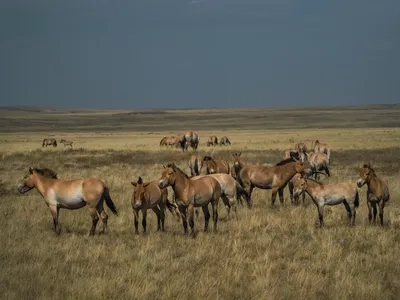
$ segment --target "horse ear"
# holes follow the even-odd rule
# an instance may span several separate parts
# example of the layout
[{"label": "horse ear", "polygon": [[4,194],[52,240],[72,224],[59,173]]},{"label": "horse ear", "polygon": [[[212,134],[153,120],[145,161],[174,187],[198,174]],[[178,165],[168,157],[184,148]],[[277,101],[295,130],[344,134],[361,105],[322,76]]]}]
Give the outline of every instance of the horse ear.
[{"label": "horse ear", "polygon": [[132,185],[136,187],[137,185],[137,183],[135,182],[131,182]]},{"label": "horse ear", "polygon": [[150,184],[150,182],[148,183],[144,183],[143,186],[146,187]]},{"label": "horse ear", "polygon": [[162,165],[165,170],[167,168],[163,163]]},{"label": "horse ear", "polygon": [[137,183],[140,184],[144,183],[143,182],[142,178],[139,176]]},{"label": "horse ear", "polygon": [[31,167],[29,167],[29,173],[32,174],[33,174],[33,168]]}]

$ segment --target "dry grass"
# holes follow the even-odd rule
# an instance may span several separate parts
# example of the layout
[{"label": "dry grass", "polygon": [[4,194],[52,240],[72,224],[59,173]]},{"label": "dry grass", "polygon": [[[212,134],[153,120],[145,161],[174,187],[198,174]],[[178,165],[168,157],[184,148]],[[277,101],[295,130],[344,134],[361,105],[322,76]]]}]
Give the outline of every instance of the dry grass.
[{"label": "dry grass", "polygon": [[[175,131],[155,131],[103,133],[76,128],[71,132],[54,132],[47,129],[29,133],[22,130],[13,134],[1,133],[1,173],[0,192],[2,203],[0,207],[1,223],[0,240],[3,246],[0,251],[2,271],[0,275],[0,298],[5,299],[140,299],[397,299],[400,292],[400,263],[397,255],[400,241],[399,168],[399,128],[339,129],[303,129],[295,132],[288,129],[261,129],[224,131],[219,127],[214,132],[207,128],[199,130],[202,140],[200,155],[211,150],[203,145],[209,133],[226,134],[234,141],[232,147],[217,147],[214,154],[230,160],[230,150],[242,150],[244,159],[253,163],[276,162],[282,158],[282,150],[299,140],[312,141],[315,137],[332,144],[332,177],[325,182],[355,181],[360,167],[365,162],[372,162],[377,172],[389,181],[392,197],[385,211],[385,227],[367,226],[366,188],[361,189],[361,202],[357,213],[356,228],[348,228],[344,206],[325,207],[325,229],[315,227],[317,212],[307,195],[307,206],[270,208],[270,191],[256,189],[253,194],[254,208],[239,207],[239,220],[228,220],[221,204],[219,209],[221,218],[218,233],[202,233],[203,216],[194,222],[198,236],[194,240],[183,234],[182,226],[168,211],[165,234],[156,232],[156,217],[149,211],[147,235],[133,236],[133,222],[130,198],[132,191],[130,181],[140,175],[146,180],[159,178],[162,168],[161,163],[175,162],[187,171],[188,154],[172,149],[159,149],[158,144],[161,137]],[[87,237],[91,222],[86,208],[75,211],[62,210],[60,218],[62,233],[57,237],[53,232],[50,212],[36,191],[23,195],[17,194],[16,185],[31,165],[56,169],[60,178],[75,178],[93,175],[104,180],[110,188],[112,197],[120,212],[119,218],[109,213],[109,232],[104,236]],[[50,137],[73,139],[77,149],[41,148],[44,132]],[[286,204],[290,204],[288,194],[285,189]],[[389,118],[384,122],[396,122]]]}]

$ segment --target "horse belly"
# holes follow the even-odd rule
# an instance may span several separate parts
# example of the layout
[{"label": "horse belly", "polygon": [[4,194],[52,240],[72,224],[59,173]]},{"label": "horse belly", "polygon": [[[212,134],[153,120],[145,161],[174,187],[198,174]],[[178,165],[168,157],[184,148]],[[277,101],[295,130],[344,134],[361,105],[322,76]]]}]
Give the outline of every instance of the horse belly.
[{"label": "horse belly", "polygon": [[63,199],[61,198],[57,199],[57,203],[60,208],[71,209],[78,209],[84,207],[86,204],[87,203],[83,201],[82,197],[77,197],[68,199]]},{"label": "horse belly", "polygon": [[194,202],[194,206],[197,207],[201,207],[208,204],[210,201],[210,199],[206,197],[195,197]]},{"label": "horse belly", "polygon": [[324,197],[324,201],[326,205],[337,205],[341,203],[345,200],[345,197],[343,196],[330,196],[328,197]]}]

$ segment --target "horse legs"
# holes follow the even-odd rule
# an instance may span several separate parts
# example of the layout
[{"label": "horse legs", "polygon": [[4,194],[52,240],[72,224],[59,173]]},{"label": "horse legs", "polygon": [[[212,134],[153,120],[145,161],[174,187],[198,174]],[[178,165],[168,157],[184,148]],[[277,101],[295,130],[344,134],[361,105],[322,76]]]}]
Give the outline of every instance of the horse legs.
[{"label": "horse legs", "polygon": [[279,199],[281,203],[282,206],[284,206],[284,204],[283,191],[284,187],[280,188],[278,190]]},{"label": "horse legs", "polygon": [[187,232],[187,216],[186,207],[182,205],[180,205],[179,207],[180,215],[181,213],[182,222],[184,230],[185,235]]},{"label": "horse legs", "polygon": [[294,192],[293,194],[294,189],[294,185],[293,182],[289,181],[288,186],[290,196],[291,204],[293,205],[298,202],[298,196],[294,197]]},{"label": "horse legs", "polygon": [[348,217],[349,217],[350,222],[350,226],[354,226],[355,224],[355,214],[356,216],[355,206],[353,202],[350,206],[346,200],[344,200],[343,203],[346,209]]},{"label": "horse legs", "polygon": [[139,210],[138,210],[134,208],[133,209],[134,220],[135,234],[136,234],[140,233],[138,231],[138,216]]},{"label": "horse legs", "polygon": [[367,201],[368,211],[368,215],[369,223],[371,226],[372,214],[372,205],[370,201]]},{"label": "horse legs", "polygon": [[157,206],[153,208],[152,209],[156,215],[157,217],[157,231],[160,231],[161,229],[161,219],[160,210]]},{"label": "horse legs", "polygon": [[224,194],[222,194],[221,197],[225,206],[225,207],[227,211],[228,218],[230,218],[230,214],[231,206],[229,198]]},{"label": "horse legs", "polygon": [[317,204],[318,211],[318,215],[320,224],[320,227],[324,227],[323,214],[324,207],[323,203],[321,206],[321,204]]},{"label": "horse legs", "polygon": [[96,208],[88,207],[90,213],[92,218],[92,226],[89,233],[89,236],[93,236],[95,232],[96,228],[99,218]]},{"label": "horse legs", "polygon": [[276,206],[275,205],[276,196],[278,192],[278,188],[274,188],[272,189],[271,202],[271,206],[272,208]]},{"label": "horse legs", "polygon": [[376,202],[374,202],[372,203],[373,213],[373,221],[374,225],[376,223],[377,209]]},{"label": "horse legs", "polygon": [[189,220],[189,225],[191,228],[191,234],[193,237],[195,233],[194,228],[194,208],[193,204],[189,204],[188,208]]},{"label": "horse legs", "polygon": [[379,211],[380,223],[382,227],[383,225],[383,215],[385,203],[386,202],[382,199],[381,198],[381,202],[379,206]]},{"label": "horse legs", "polygon": [[142,221],[143,233],[146,233],[147,219],[147,209],[142,209]]},{"label": "horse legs", "polygon": [[53,223],[55,232],[59,235],[61,231],[60,228],[59,221],[58,223],[59,211],[59,207],[56,205],[51,205],[49,206],[53,219]]},{"label": "horse legs", "polygon": [[212,208],[212,213],[214,224],[214,232],[218,231],[217,230],[218,214],[218,199],[215,200],[211,202]]},{"label": "horse legs", "polygon": [[106,212],[105,212],[103,207],[103,203],[102,202],[96,207],[99,217],[100,215],[101,221],[102,219],[103,226],[102,230],[100,230],[99,234],[104,234],[107,228],[107,224],[108,216]]},{"label": "horse legs", "polygon": [[208,227],[209,223],[210,215],[208,204],[206,206],[205,204],[202,208],[205,220],[204,227],[204,231],[207,232],[208,232]]}]

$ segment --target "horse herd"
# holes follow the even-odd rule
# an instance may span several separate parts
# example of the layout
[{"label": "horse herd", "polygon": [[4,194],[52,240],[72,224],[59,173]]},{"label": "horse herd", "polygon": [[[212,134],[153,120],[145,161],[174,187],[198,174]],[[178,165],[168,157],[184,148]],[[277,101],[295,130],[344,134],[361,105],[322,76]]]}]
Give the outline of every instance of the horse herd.
[{"label": "horse herd", "polygon": [[[166,146],[166,147],[170,146],[178,148],[181,148],[183,152],[188,150],[189,146],[195,151],[198,147],[200,140],[199,136],[197,132],[190,131],[186,131],[183,135],[179,134],[175,136],[166,136],[162,138],[159,144],[161,146]],[[230,139],[226,136],[221,137],[219,141],[217,136],[213,135],[209,137],[206,143],[207,147],[211,146],[224,145],[231,145]]]},{"label": "horse herd", "polygon": [[[52,138],[45,138],[42,143],[42,147],[49,146],[57,147],[57,143],[56,139]],[[61,138],[60,143],[64,144],[64,148],[66,146],[70,146],[72,148],[73,141],[68,141],[64,139],[62,139]]]},{"label": "horse herd", "polygon": [[[288,184],[292,204],[298,204],[299,197],[308,194],[317,208],[320,227],[324,226],[323,214],[324,206],[343,204],[349,218],[349,225],[355,226],[356,209],[359,205],[359,195],[357,187],[368,186],[367,197],[368,215],[369,223],[376,222],[377,208],[379,209],[380,224],[383,225],[383,214],[385,205],[390,198],[388,183],[378,176],[370,165],[364,164],[361,168],[356,184],[345,183],[325,184],[318,181],[316,177],[320,174],[331,176],[328,167],[331,153],[329,145],[315,141],[313,152],[308,152],[304,143],[299,143],[284,152],[284,159],[276,164],[256,164],[246,163],[239,152],[231,153],[233,161],[232,167],[227,161],[210,156],[191,155],[188,164],[191,173],[190,177],[174,163],[164,166],[160,171],[161,177],[145,183],[140,176],[137,181],[132,181],[133,190],[131,201],[134,219],[135,232],[138,233],[139,214],[141,210],[143,231],[146,232],[147,220],[147,210],[152,209],[157,216],[157,229],[164,232],[165,208],[182,221],[184,232],[187,233],[189,224],[192,234],[194,234],[194,213],[198,214],[197,208],[202,208],[204,215],[204,230],[207,231],[209,220],[212,215],[215,230],[217,229],[219,200],[221,198],[230,218],[231,208],[237,215],[237,204],[243,205],[243,200],[247,203],[248,209],[252,207],[252,193],[254,188],[272,189],[271,206],[275,207],[275,201],[278,194],[281,205],[284,205],[283,190]],[[103,207],[104,202],[114,214],[118,214],[117,208],[111,198],[109,190],[103,181],[93,178],[66,180],[59,179],[54,171],[47,169],[30,168],[18,186],[20,194],[35,189],[42,195],[52,214],[55,233],[60,234],[59,217],[60,208],[73,210],[87,206],[92,219],[92,226],[88,234],[93,236],[100,218],[104,226],[100,233],[106,232],[108,216]],[[167,187],[171,187],[174,193],[173,200],[169,201]],[[211,203],[211,215],[209,209]]]}]

